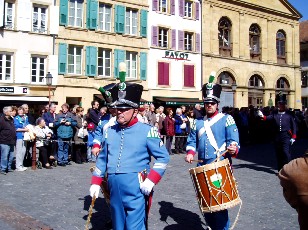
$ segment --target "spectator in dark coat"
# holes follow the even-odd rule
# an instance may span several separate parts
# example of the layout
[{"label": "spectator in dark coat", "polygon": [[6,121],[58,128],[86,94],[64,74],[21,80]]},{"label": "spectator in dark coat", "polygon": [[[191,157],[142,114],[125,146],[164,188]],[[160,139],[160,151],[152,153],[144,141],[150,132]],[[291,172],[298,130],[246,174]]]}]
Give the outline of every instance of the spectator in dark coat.
[{"label": "spectator in dark coat", "polygon": [[167,115],[164,121],[164,128],[166,132],[166,147],[169,153],[169,155],[171,155],[173,154],[171,150],[171,146],[172,144],[173,138],[175,135],[175,119],[173,117],[173,112],[171,108],[169,108],[165,111],[167,111]]},{"label": "spectator in dark coat", "polygon": [[97,126],[100,120],[100,116],[98,108],[99,108],[99,102],[95,100],[91,102],[91,104],[92,108],[90,109],[88,114],[87,115],[87,120],[88,124],[90,123],[94,123],[95,125],[96,126]]},{"label": "spectator in dark coat", "polygon": [[203,117],[203,113],[201,107],[201,105],[200,104],[196,104],[193,110],[194,114],[194,117],[197,119],[201,117]]},{"label": "spectator in dark coat", "polygon": [[[49,106],[49,111],[43,114],[43,117],[42,117],[46,123],[46,127],[47,126],[53,131],[52,140],[57,140],[57,138],[55,126],[54,122],[56,117],[56,104],[52,103]],[[57,151],[58,145],[56,141],[52,141],[48,147],[51,155],[50,158],[52,160],[56,160],[57,158]]]},{"label": "spectator in dark coat", "polygon": [[29,125],[30,124],[35,126],[36,125],[36,121],[33,115],[29,113],[29,108],[27,104],[23,104],[22,107],[24,108],[24,112],[25,114],[28,118]]},{"label": "spectator in dark coat", "polygon": [[13,109],[9,106],[3,108],[3,112],[4,116],[0,117],[0,140],[1,160],[1,164],[0,173],[4,175],[6,175],[7,172],[11,172],[12,170],[11,168],[14,155],[14,148],[16,141],[16,132],[14,124],[14,121],[11,115]]},{"label": "spectator in dark coat", "polygon": [[60,166],[64,166],[72,164],[68,161],[69,143],[73,136],[74,132],[74,128],[77,124],[77,122],[75,116],[70,112],[69,111],[69,105],[66,103],[61,106],[62,112],[56,116],[55,123],[55,127],[57,128],[58,146],[58,165]]}]

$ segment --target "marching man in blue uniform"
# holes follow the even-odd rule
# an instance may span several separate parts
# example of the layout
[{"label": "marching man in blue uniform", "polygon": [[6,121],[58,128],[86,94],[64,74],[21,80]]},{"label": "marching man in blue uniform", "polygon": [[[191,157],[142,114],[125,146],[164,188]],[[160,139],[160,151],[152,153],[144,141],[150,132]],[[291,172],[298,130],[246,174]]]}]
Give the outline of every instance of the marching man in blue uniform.
[{"label": "marching man in blue uniform", "polygon": [[280,92],[277,96],[278,107],[278,111],[277,111],[272,114],[268,116],[263,115],[262,111],[258,110],[258,114],[262,120],[269,121],[273,123],[275,128],[275,148],[277,163],[278,173],[282,168],[283,166],[291,161],[290,146],[295,142],[296,136],[296,125],[294,116],[286,108],[286,95]]},{"label": "marching man in blue uniform", "polygon": [[[155,184],[159,182],[165,171],[169,160],[169,155],[160,138],[157,128],[138,122],[137,115],[143,87],[142,85],[125,83],[120,74],[120,83],[114,84],[107,92],[112,98],[111,107],[116,109],[117,115],[117,122],[115,125],[108,127],[104,134],[103,147],[96,143],[93,147],[97,151],[102,148],[97,160],[96,167],[93,173],[92,180],[92,184],[90,188],[90,195],[97,197],[100,190],[100,185],[106,173],[108,178],[108,185],[110,192],[110,204],[113,229],[118,230],[142,230],[146,229],[147,215],[147,202]],[[150,165],[151,157],[156,158],[152,169],[150,169]]]},{"label": "marching man in blue uniform", "polygon": [[[215,72],[212,72],[208,83],[202,86],[202,93],[206,115],[205,117],[201,117],[195,120],[196,123],[188,137],[186,150],[187,152],[186,161],[192,164],[195,154],[198,154],[199,166],[212,163],[218,157],[222,159],[229,158],[231,165],[231,157],[236,157],[239,150],[239,134],[234,120],[232,116],[223,114],[218,112],[218,105],[220,101],[220,96],[222,88],[219,84],[214,84],[213,82],[215,78]],[[229,229],[230,223],[228,215],[228,210],[226,210],[210,213],[204,213],[204,217],[209,227],[213,230],[225,230]],[[228,150],[228,152],[222,156],[221,155],[224,151]]]}]

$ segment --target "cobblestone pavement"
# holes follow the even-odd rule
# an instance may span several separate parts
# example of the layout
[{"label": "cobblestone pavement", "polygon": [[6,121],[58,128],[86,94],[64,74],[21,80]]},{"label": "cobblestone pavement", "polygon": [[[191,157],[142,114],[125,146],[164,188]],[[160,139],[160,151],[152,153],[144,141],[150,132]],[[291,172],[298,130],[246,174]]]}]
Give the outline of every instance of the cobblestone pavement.
[{"label": "cobblestone pavement", "polygon": [[[74,164],[66,167],[58,167],[52,170],[40,169],[34,171],[30,169],[24,172],[15,172],[0,176],[0,229],[8,230],[15,229],[57,229],[61,230],[84,229],[91,198],[88,194],[90,182],[90,168],[93,164],[86,164],[80,165]],[[276,164],[272,144],[259,144],[255,145],[243,146],[238,158],[233,161],[235,174],[239,187],[239,193],[243,203],[238,222],[235,228],[240,230],[269,229],[277,230],[288,229],[299,229],[297,221],[297,213],[284,200],[279,182],[274,169]],[[188,171],[189,167],[195,167],[184,162],[184,154],[171,156],[171,160],[164,177],[159,185],[155,187],[154,200],[150,215],[149,230],[199,230],[206,228],[206,224],[199,211],[192,183]],[[109,218],[109,211],[102,195],[96,201],[91,221],[92,229],[97,230],[104,229],[104,225]],[[293,148],[294,155],[301,155],[308,146],[307,140],[299,140]],[[232,223],[237,213],[239,205],[229,210],[230,218]]]}]

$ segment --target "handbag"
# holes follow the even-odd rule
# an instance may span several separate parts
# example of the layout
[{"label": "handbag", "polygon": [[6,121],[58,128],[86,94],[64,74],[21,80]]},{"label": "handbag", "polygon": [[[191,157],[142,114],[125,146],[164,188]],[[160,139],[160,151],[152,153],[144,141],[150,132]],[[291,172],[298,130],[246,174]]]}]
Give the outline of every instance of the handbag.
[{"label": "handbag", "polygon": [[84,138],[85,137],[84,132],[84,127],[83,127],[79,129],[78,132],[77,136],[80,138]]}]

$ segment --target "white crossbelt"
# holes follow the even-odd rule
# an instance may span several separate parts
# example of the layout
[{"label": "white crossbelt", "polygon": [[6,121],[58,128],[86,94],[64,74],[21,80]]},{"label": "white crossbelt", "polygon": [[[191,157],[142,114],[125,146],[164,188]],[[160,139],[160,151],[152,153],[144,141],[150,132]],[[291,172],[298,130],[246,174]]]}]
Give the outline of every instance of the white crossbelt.
[{"label": "white crossbelt", "polygon": [[207,135],[210,143],[215,150],[215,154],[216,154],[226,149],[226,143],[223,143],[223,144],[219,149],[217,143],[214,137],[213,133],[211,129],[211,126],[221,119],[224,115],[225,114],[220,113],[215,116],[209,121],[205,116],[204,127],[203,127],[199,130],[198,135],[199,138],[206,132]]}]

